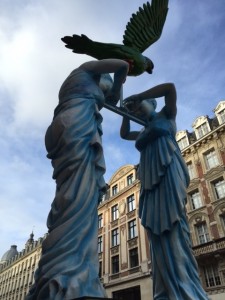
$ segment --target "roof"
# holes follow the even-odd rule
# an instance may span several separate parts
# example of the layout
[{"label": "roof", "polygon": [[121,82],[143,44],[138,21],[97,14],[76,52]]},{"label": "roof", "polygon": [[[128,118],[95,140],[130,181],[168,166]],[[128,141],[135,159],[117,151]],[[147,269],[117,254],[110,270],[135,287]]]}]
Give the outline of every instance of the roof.
[{"label": "roof", "polygon": [[12,245],[10,249],[7,251],[5,253],[2,257],[1,260],[1,262],[4,262],[9,260],[14,257],[14,256],[18,254],[17,247],[16,245]]}]

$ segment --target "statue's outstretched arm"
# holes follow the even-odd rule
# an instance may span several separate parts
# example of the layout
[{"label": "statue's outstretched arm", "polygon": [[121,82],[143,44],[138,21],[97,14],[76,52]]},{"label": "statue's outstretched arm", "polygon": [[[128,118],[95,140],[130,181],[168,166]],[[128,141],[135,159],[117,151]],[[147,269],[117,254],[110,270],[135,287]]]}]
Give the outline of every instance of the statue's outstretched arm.
[{"label": "statue's outstretched arm", "polygon": [[130,131],[130,122],[129,118],[125,117],[123,117],[123,118],[120,130],[120,134],[121,138],[125,139],[126,140],[136,140],[137,136],[139,135],[139,131]]},{"label": "statue's outstretched arm", "polygon": [[124,100],[125,105],[129,108],[130,106],[134,111],[135,107],[138,107],[143,100],[153,98],[157,98],[164,97],[165,103],[165,108],[166,114],[170,117],[175,117],[177,112],[176,101],[177,100],[176,91],[175,85],[172,83],[164,83],[151,88],[141,93],[133,95],[125,99]]},{"label": "statue's outstretched arm", "polygon": [[92,72],[98,74],[110,73],[114,73],[114,79],[112,88],[110,94],[106,97],[109,102],[112,100],[116,103],[119,99],[120,97],[120,92],[122,85],[125,81],[129,70],[129,63],[119,59],[104,59],[102,60],[90,61],[83,64],[79,67],[87,71]]}]

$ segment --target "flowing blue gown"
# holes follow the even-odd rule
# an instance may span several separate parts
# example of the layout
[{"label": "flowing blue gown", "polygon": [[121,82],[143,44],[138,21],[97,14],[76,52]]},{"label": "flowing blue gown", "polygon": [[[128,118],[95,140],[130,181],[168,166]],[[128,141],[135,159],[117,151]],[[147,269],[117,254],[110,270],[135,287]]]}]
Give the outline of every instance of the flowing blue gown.
[{"label": "flowing blue gown", "polygon": [[175,138],[176,128],[175,120],[167,117],[164,108],[161,112],[157,114],[144,130],[139,135],[136,141],[136,146],[141,153],[139,174],[141,183],[141,188],[139,204],[139,215],[142,224],[147,231],[151,249],[151,256],[153,279],[153,290],[154,300],[204,300],[208,299],[207,295],[201,285],[199,277],[197,264],[192,251],[189,228],[185,211],[186,197],[186,189],[189,183],[189,178],[188,171]]},{"label": "flowing blue gown", "polygon": [[98,109],[102,107],[104,100],[104,95],[93,79],[94,74],[88,73],[78,68],[72,72],[62,85],[59,94],[59,103],[55,110],[53,120],[46,133],[45,142],[48,153],[47,157],[51,159],[54,170],[53,177],[56,182],[56,192],[47,221],[49,233],[42,246],[42,255],[35,276],[35,282],[26,298],[28,300],[64,300],[73,299],[85,296],[102,297],[107,296],[98,276],[99,268],[97,245],[97,205],[105,186],[103,175],[105,171],[105,164],[101,140],[102,131],[101,126],[102,118]]}]

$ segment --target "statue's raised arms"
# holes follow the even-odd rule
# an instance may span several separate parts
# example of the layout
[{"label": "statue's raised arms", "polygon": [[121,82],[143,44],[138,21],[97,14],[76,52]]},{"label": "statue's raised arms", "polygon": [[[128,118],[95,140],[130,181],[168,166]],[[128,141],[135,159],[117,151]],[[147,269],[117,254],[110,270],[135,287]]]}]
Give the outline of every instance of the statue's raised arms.
[{"label": "statue's raised arms", "polygon": [[151,74],[154,67],[153,62],[147,57],[142,54],[145,50],[160,38],[166,18],[168,10],[168,0],[152,0],[151,4],[148,2],[144,4],[142,8],[140,6],[138,11],[132,15],[126,27],[123,37],[123,44],[108,43],[104,43],[91,40],[85,34],[62,37],[62,41],[66,44],[66,47],[73,50],[73,52],[88,55],[98,59],[115,58],[129,61],[130,67],[128,75],[133,76],[137,76],[146,71]]}]

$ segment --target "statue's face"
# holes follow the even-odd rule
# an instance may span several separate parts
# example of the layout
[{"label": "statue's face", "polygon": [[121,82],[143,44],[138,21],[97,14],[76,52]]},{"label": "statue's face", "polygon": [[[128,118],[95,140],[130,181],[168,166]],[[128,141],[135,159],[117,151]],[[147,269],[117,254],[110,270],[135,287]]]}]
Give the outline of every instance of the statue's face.
[{"label": "statue's face", "polygon": [[147,99],[145,100],[144,100],[140,103],[139,110],[142,114],[143,117],[146,118],[151,118],[155,113],[156,103],[155,99]]}]

